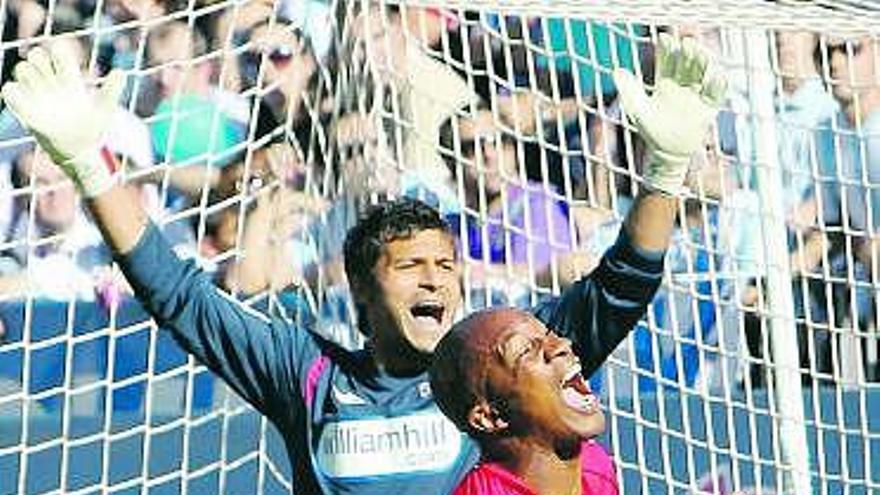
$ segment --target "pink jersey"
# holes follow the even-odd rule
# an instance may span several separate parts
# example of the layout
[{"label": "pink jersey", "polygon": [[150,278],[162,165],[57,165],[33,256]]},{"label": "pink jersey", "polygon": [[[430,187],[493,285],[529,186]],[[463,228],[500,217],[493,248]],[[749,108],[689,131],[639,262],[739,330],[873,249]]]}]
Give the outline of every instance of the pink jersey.
[{"label": "pink jersey", "polygon": [[[468,473],[455,490],[454,495],[540,495],[514,474],[497,464],[481,462]],[[619,495],[619,491],[613,461],[601,445],[593,440],[582,443],[581,460],[581,475],[582,495]]]}]

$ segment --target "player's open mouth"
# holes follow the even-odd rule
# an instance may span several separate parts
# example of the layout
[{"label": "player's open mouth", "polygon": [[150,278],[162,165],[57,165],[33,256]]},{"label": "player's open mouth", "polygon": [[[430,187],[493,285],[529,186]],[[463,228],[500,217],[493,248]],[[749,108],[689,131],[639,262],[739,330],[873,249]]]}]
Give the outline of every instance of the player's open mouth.
[{"label": "player's open mouth", "polygon": [[587,382],[584,378],[581,372],[581,366],[575,363],[566,373],[561,382],[561,392],[563,401],[570,407],[577,410],[588,414],[592,414],[599,411],[600,406],[597,398],[593,395]]},{"label": "player's open mouth", "polygon": [[438,324],[442,322],[445,311],[445,306],[441,303],[437,301],[423,301],[411,306],[410,311],[411,314],[416,321],[434,323]]}]

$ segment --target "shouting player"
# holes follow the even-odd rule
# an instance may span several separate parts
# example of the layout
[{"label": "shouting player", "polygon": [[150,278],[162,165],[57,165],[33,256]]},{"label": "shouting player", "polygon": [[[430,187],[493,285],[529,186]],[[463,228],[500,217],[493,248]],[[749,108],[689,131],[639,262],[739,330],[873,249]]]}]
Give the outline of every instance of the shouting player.
[{"label": "shouting player", "polygon": [[513,309],[495,309],[476,312],[455,325],[437,346],[430,372],[431,384],[439,407],[456,425],[479,443],[483,460],[464,478],[454,495],[616,495],[619,491],[611,458],[593,439],[604,431],[605,420],[597,398],[591,393],[570,341],[555,334],[529,313]]}]

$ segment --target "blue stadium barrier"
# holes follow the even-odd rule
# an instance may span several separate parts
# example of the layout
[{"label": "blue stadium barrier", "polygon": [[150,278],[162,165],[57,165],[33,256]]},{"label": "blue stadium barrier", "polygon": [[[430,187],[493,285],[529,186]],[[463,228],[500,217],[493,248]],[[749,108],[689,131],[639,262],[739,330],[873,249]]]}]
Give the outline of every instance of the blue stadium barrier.
[{"label": "blue stadium barrier", "polygon": [[[106,332],[99,332],[107,327],[110,322],[109,312],[95,302],[76,301],[72,304],[54,301],[34,300],[0,304],[0,316],[6,329],[6,336],[0,344],[0,379],[9,387],[23,387],[30,395],[56,388],[63,389],[67,372],[71,373],[70,382],[75,384],[106,379],[109,369],[108,363],[112,360],[113,383],[141,375],[144,380],[136,380],[133,384],[113,389],[112,403],[114,411],[135,411],[143,408],[145,381],[152,372],[148,368],[148,351],[150,343],[156,347],[152,374],[161,373],[186,364],[187,356],[174,341],[169,332],[155,332],[147,327],[116,337],[113,356],[109,356],[109,337]],[[147,321],[149,317],[141,305],[133,299],[126,299],[119,305],[115,322],[116,328],[123,328]],[[213,398],[213,380],[196,380],[196,387],[193,392],[193,407],[197,409],[210,408]],[[30,350],[27,360],[21,346],[12,345],[21,342],[25,335],[24,328],[28,312],[30,316],[28,343],[38,344],[65,335],[69,328],[72,335],[82,339],[75,342],[63,338],[38,349]],[[40,408],[50,412],[61,407],[63,390],[38,401]],[[73,353],[70,369],[66,368],[67,352]],[[27,365],[28,383],[23,384],[25,367]]]}]

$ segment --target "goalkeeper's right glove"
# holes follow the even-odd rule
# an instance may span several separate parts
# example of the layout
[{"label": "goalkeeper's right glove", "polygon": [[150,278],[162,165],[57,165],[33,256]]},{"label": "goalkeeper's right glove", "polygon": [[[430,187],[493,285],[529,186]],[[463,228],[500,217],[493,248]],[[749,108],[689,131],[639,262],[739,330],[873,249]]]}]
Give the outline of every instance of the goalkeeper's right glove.
[{"label": "goalkeeper's right glove", "polygon": [[726,82],[724,75],[713,62],[710,56],[689,37],[680,44],[668,34],[661,34],[655,56],[655,89],[651,97],[647,96],[643,84],[627,71],[618,68],[613,74],[623,109],[648,145],[649,157],[644,174],[646,186],[671,195],[681,194],[692,156],[702,150],[709,126],[714,119],[725,94]]},{"label": "goalkeeper's right glove", "polygon": [[39,145],[50,157],[77,185],[85,197],[94,197],[110,189],[115,183],[116,162],[111,153],[101,145],[102,139],[110,124],[125,80],[121,72],[112,72],[102,87],[95,91],[87,86],[79,69],[76,56],[60,43],[51,46],[48,50],[38,46],[29,51],[26,61],[20,62],[14,69],[15,81],[5,84],[2,89],[3,99],[22,124],[32,132]]}]

